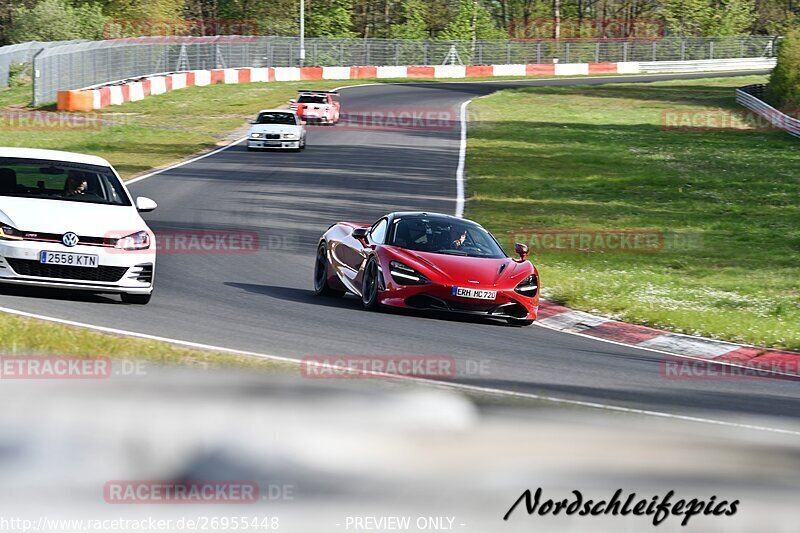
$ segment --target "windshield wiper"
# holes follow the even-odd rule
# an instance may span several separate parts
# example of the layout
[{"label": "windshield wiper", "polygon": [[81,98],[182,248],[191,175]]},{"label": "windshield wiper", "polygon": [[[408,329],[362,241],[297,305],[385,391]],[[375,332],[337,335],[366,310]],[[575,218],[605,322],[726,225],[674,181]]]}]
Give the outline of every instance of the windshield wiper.
[{"label": "windshield wiper", "polygon": [[438,250],[433,253],[438,253],[463,256],[467,256],[470,255],[466,252],[460,250],[456,250],[448,249],[450,250],[441,249],[443,250]]}]

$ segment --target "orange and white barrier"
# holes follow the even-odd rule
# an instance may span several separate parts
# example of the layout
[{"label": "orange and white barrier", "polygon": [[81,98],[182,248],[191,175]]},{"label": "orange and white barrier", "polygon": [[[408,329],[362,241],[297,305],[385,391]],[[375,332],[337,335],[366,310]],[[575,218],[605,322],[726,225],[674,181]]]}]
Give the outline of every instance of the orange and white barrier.
[{"label": "orange and white barrier", "polygon": [[[632,62],[475,65],[405,66],[302,67],[276,67],[199,70],[155,75],[77,90],[63,91],[58,92],[58,109],[65,111],[89,111],[127,102],[137,101],[149,96],[193,86],[258,82],[315,80],[381,79],[396,78],[439,79],[459,79],[483,77],[516,76],[580,76],[610,74],[636,74],[642,72],[690,72],[698,70],[697,61],[680,62],[656,62],[646,63]],[[727,70],[749,69],[764,58],[730,60],[726,65]]]}]

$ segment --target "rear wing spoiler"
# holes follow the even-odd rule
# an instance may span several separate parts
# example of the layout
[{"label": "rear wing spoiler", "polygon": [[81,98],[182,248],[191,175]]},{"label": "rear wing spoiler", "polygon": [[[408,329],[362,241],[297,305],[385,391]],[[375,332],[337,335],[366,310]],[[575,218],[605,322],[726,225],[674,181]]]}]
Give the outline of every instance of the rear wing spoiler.
[{"label": "rear wing spoiler", "polygon": [[312,95],[316,96],[329,95],[327,94],[334,95],[339,95],[338,91],[332,90],[333,91],[315,90],[302,90],[300,89],[297,91],[299,95]]}]

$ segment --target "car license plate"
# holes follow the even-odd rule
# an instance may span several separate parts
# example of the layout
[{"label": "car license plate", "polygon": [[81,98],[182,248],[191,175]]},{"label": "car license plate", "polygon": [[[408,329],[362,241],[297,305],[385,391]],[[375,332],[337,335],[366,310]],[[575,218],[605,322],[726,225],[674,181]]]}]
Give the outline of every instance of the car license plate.
[{"label": "car license plate", "polygon": [[266,146],[274,146],[278,147],[282,146],[282,145],[281,141],[265,141],[264,144]]},{"label": "car license plate", "polygon": [[40,257],[41,264],[61,265],[89,268],[97,268],[99,264],[99,256],[94,255],[71,253],[42,251]]},{"label": "car license plate", "polygon": [[469,288],[457,287],[453,287],[453,295],[459,297],[476,299],[487,300],[495,300],[498,291],[482,290]]}]

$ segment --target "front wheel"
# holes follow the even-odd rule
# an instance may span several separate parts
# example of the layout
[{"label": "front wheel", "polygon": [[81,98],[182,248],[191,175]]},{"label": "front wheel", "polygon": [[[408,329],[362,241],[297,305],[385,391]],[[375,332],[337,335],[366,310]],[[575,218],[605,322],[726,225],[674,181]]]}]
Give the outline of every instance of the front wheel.
[{"label": "front wheel", "polygon": [[379,288],[379,273],[377,260],[371,258],[366,265],[363,277],[362,290],[362,304],[365,310],[377,310],[379,306],[379,300],[378,296]]},{"label": "front wheel", "polygon": [[341,297],[346,293],[343,291],[331,288],[328,282],[327,269],[327,257],[325,244],[321,243],[318,248],[315,264],[314,281],[314,289],[316,294],[322,296]]},{"label": "front wheel", "polygon": [[149,303],[153,294],[136,294],[122,293],[121,298],[122,302],[130,304],[141,305],[145,305]]}]

